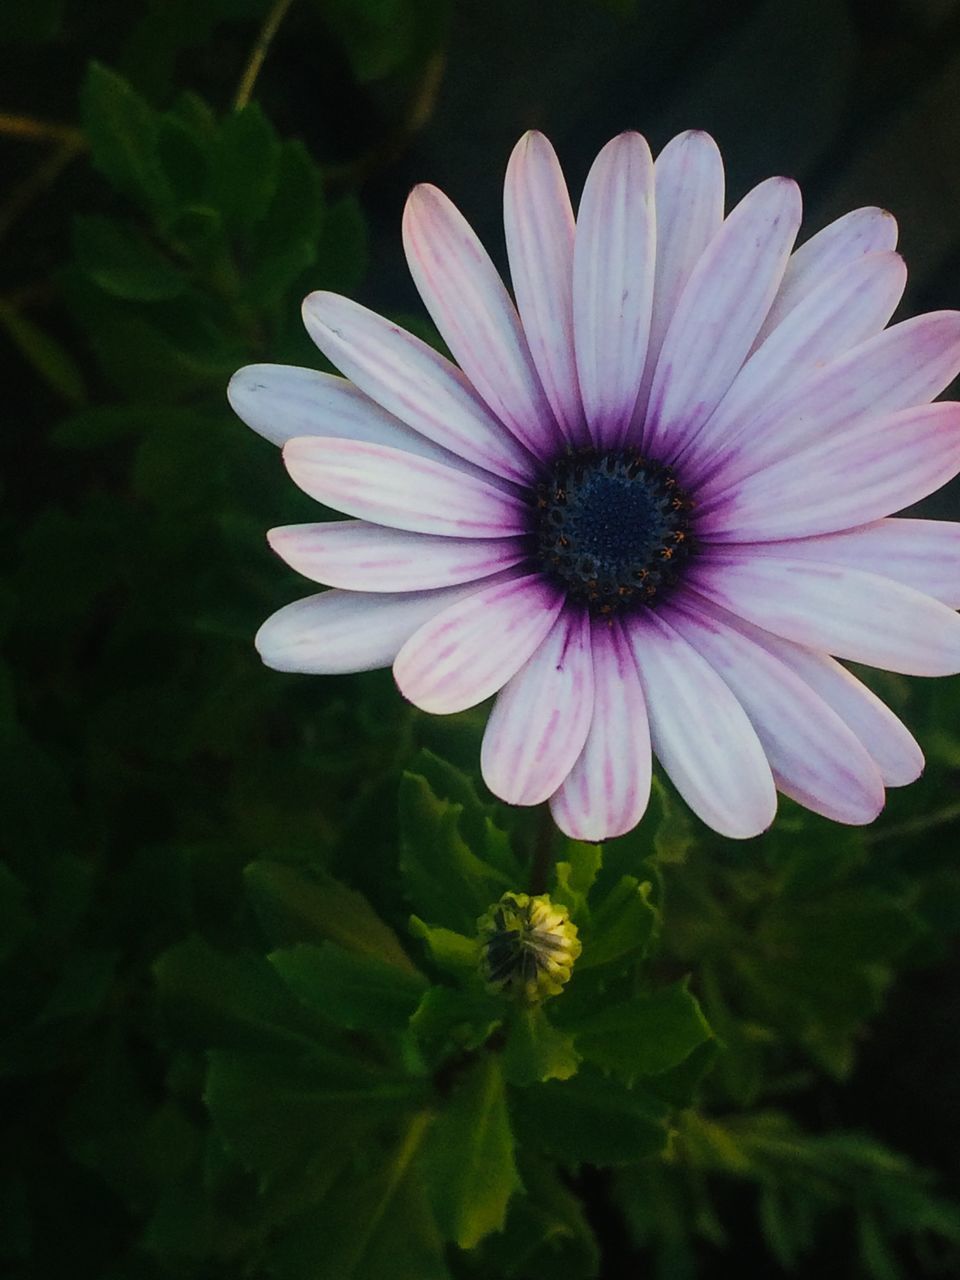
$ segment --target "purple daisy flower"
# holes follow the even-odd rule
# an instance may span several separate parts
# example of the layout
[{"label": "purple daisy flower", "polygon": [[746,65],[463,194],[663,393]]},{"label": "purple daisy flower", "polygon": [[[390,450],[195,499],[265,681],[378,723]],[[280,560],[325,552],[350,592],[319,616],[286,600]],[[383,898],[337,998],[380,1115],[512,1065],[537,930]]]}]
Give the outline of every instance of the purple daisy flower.
[{"label": "purple daisy flower", "polygon": [[654,163],[644,138],[627,132],[604,146],[589,172],[576,221],[554,149],[538,132],[522,137],[506,170],[504,229],[516,305],[470,226],[438,189],[421,185],[410,194],[402,231],[416,287],[459,367],[385,319],[342,297],[318,291],[303,303],[307,331],[345,378],[273,364],[243,368],[229,386],[232,407],[254,429],[279,444],[292,479],[313,498],[355,519],[273,529],[270,544],[295,570],[333,588],[282,608],[261,627],[256,643],[266,664],[281,670],[337,674],[392,665],[400,692],[428,713],[456,713],[497,694],[482,743],[481,770],[491,791],[514,805],[549,801],[557,824],[571,836],[597,841],[628,831],[644,814],[654,754],[702,821],[728,837],[752,837],[773,821],[777,789],[816,812],[845,823],[869,823],[883,806],[884,788],[914,781],[924,765],[918,744],[894,714],[835,658],[928,677],[960,670],[960,524],[887,517],[938,488],[960,470],[960,404],[931,402],[960,371],[960,312],[931,313],[886,328],[906,286],[893,217],[877,208],[852,211],[792,251],[802,217],[798,186],[784,177],[761,182],[725,217],[722,157],[710,136],[692,131],[673,139]]}]

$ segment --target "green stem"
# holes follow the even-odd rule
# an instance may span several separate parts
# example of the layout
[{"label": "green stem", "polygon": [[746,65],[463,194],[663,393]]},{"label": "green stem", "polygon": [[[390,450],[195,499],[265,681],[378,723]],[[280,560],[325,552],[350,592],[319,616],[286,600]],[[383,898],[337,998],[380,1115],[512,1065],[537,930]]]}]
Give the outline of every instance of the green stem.
[{"label": "green stem", "polygon": [[291,5],[294,0],[275,0],[268,12],[252,49],[235,94],[233,106],[236,111],[242,110],[249,102],[256,82],[273,40]]},{"label": "green stem", "polygon": [[555,828],[549,806],[544,804],[540,810],[537,832],[531,864],[530,883],[530,895],[542,894],[546,890],[552,857],[553,840]]}]

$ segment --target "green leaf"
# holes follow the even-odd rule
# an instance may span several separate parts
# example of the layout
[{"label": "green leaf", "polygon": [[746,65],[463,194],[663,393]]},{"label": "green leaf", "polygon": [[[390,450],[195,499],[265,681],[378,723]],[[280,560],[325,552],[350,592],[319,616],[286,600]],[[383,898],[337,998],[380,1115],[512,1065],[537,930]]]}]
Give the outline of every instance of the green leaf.
[{"label": "green leaf", "polygon": [[502,1002],[489,995],[480,987],[463,989],[435,986],[426,992],[410,1021],[409,1030],[422,1056],[434,1067],[441,1067],[451,1058],[477,1049],[487,1041],[499,1025],[504,1013]]},{"label": "green leaf", "polygon": [[157,156],[158,116],[121,76],[96,62],[91,62],[81,93],[81,108],[84,125],[90,141],[94,163],[116,190],[151,209],[166,208],[171,202],[171,192]]},{"label": "green leaf", "polygon": [[409,921],[410,932],[424,942],[431,958],[438,968],[459,977],[478,972],[480,953],[479,939],[475,936],[469,937],[445,928],[428,925],[414,914]]},{"label": "green leaf", "polygon": [[659,924],[659,913],[651,900],[652,885],[649,881],[639,882],[632,876],[624,876],[594,910],[591,924],[583,939],[583,951],[577,962],[578,972],[604,965],[643,958]]},{"label": "green leaf", "polygon": [[668,1141],[666,1123],[671,1111],[663,1101],[642,1088],[631,1088],[588,1067],[582,1067],[574,1078],[561,1082],[554,1081],[522,1091],[516,1095],[512,1108],[519,1134],[525,1145],[545,1151],[568,1165],[587,1163],[603,1166],[630,1164],[661,1152]]},{"label": "green leaf", "polygon": [[300,1173],[327,1164],[336,1174],[348,1147],[386,1118],[398,1116],[415,1103],[423,1088],[418,1081],[385,1076],[357,1060],[326,1052],[297,1058],[264,1052],[211,1051],[203,1098],[225,1143],[246,1167],[270,1180],[285,1172]]},{"label": "green leaf", "polygon": [[423,776],[405,772],[400,789],[401,850],[400,866],[405,894],[419,915],[430,922],[440,924],[467,935],[475,933],[478,917],[506,891],[515,887],[504,873],[475,854],[466,843],[459,829],[463,806],[439,799]]},{"label": "green leaf", "polygon": [[86,389],[80,368],[65,347],[36,324],[6,303],[0,302],[0,326],[37,374],[70,404],[79,405],[86,400]]},{"label": "green leaf", "polygon": [[515,1008],[508,1027],[508,1036],[503,1055],[504,1074],[510,1084],[525,1086],[552,1079],[565,1080],[576,1074],[580,1061],[571,1036],[555,1028],[549,1021],[542,1005]]},{"label": "green leaf", "polygon": [[279,1280],[451,1280],[444,1261],[442,1241],[425,1193],[418,1158],[431,1120],[429,1111],[415,1113],[393,1153],[374,1161],[367,1177],[352,1171],[345,1174],[334,1188],[291,1229],[287,1229],[271,1248],[271,1272]]},{"label": "green leaf", "polygon": [[617,1073],[629,1081],[640,1075],[651,1075],[666,1071],[680,1063],[695,1049],[713,1036],[696,998],[688,991],[688,983],[685,979],[671,985],[601,1009],[580,1021],[575,1029],[576,1047],[583,1057],[603,1068]]},{"label": "green leaf", "polygon": [[35,920],[27,905],[27,888],[9,869],[4,862],[0,862],[0,961],[5,960],[14,953],[19,945],[35,926]]},{"label": "green leaf", "polygon": [[181,272],[132,224],[105,217],[91,215],[77,218],[74,225],[74,248],[81,269],[105,291],[117,297],[133,300],[154,301],[176,297],[185,290],[186,281]]},{"label": "green leaf", "polygon": [[415,758],[409,771],[425,778],[437,799],[461,806],[460,827],[466,842],[472,850],[517,884],[521,882],[524,872],[512,850],[508,834],[495,823],[496,807],[482,801],[469,774],[427,749],[422,749]]},{"label": "green leaf", "polygon": [[423,976],[384,960],[378,956],[348,951],[327,941],[320,946],[305,944],[274,952],[267,958],[292,992],[302,1001],[339,1026],[353,1030],[398,1030],[404,1028],[429,984]]},{"label": "green leaf", "polygon": [[514,1140],[507,1109],[501,1063],[489,1054],[470,1068],[433,1124],[424,1153],[424,1165],[432,1204],[443,1235],[465,1249],[471,1249],[490,1232],[502,1230],[510,1197],[520,1186],[514,1155]]},{"label": "green leaf", "polygon": [[392,929],[382,921],[364,896],[323,872],[308,872],[277,862],[261,860],[249,864],[243,871],[247,892],[263,928],[270,938],[278,944],[330,941],[347,950],[380,959],[412,974],[416,970]]},{"label": "green leaf", "polygon": [[280,147],[275,132],[258,104],[253,101],[239,111],[229,115],[222,121],[211,155],[210,184],[210,201],[219,210],[229,231],[235,236],[245,235],[265,217],[275,194]]},{"label": "green leaf", "polygon": [[601,845],[569,840],[565,842],[564,859],[555,864],[555,884],[550,894],[551,898],[567,907],[573,920],[578,923],[588,918],[587,898],[600,870],[602,859]]}]

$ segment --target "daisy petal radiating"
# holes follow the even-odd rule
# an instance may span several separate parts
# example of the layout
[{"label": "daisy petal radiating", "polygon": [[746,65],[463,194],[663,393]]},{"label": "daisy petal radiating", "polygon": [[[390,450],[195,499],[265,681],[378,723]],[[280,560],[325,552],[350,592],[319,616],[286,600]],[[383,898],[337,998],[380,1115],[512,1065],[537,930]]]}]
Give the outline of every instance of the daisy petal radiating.
[{"label": "daisy petal radiating", "polygon": [[445,714],[468,709],[500,690],[544,640],[563,606],[562,594],[548,585],[540,575],[529,575],[491,586],[482,585],[468,598],[434,618],[409,639],[397,655],[393,670],[400,692],[424,711]]},{"label": "daisy petal radiating", "polygon": [[706,597],[764,629],[835,656],[906,674],[933,676],[960,673],[960,616],[926,595],[878,575],[836,565],[817,564],[775,553],[779,544],[771,543],[769,552],[760,558],[749,546],[707,547],[687,577],[690,585]]},{"label": "daisy petal radiating", "polygon": [[696,265],[681,296],[664,339],[653,380],[644,432],[644,447],[669,461],[695,436],[729,388],[748,353],[777,290],[800,223],[801,201],[796,182],[776,177],[758,185],[733,210]]},{"label": "daisy petal radiating", "polygon": [[442,537],[396,530],[358,520],[339,522],[286,526],[273,529],[267,534],[271,547],[290,566],[312,580],[334,587],[371,592],[400,592],[428,590],[481,579],[512,567],[527,557],[522,540],[514,538],[490,539]]},{"label": "daisy petal radiating", "polygon": [[508,480],[524,483],[533,475],[534,461],[516,438],[494,417],[462,372],[424,342],[363,307],[334,293],[314,292],[303,303],[303,319],[309,335],[328,359],[379,405],[435,443]]},{"label": "daisy petal radiating", "polygon": [[687,597],[670,606],[670,623],[710,663],[735,695],[751,721],[769,761],[778,789],[806,807],[836,821],[857,825],[873,822],[884,804],[883,782],[871,757],[851,729],[805,681],[769,651],[712,616],[701,611]]},{"label": "daisy petal radiating", "polygon": [[811,443],[829,438],[841,427],[848,431],[858,422],[930,402],[943,391],[960,371],[960,312],[944,311],[920,316],[893,326],[786,389],[752,417],[744,420],[728,439],[712,473],[698,491],[699,502],[728,493],[746,477],[792,456]]},{"label": "daisy petal radiating", "polygon": [[575,349],[579,383],[591,436],[597,447],[614,448],[623,442],[628,433],[644,369],[651,318],[656,240],[653,162],[646,140],[636,133],[623,133],[600,151],[587,177],[579,209],[574,254],[573,291]]},{"label": "daisy petal radiating", "polygon": [[450,351],[491,410],[532,453],[540,458],[549,457],[557,443],[557,428],[534,365],[517,311],[494,265],[468,223],[450,201],[436,188],[425,183],[412,190],[403,213],[403,238],[408,264],[417,289]]},{"label": "daisy petal radiating", "polygon": [[641,389],[634,412],[634,434],[640,438],[655,367],[670,320],[694,266],[722,225],[724,209],[725,177],[721,155],[713,139],[702,131],[688,131],[672,139],[657,157],[654,168],[657,227],[656,260],[650,335]]},{"label": "daisy petal radiating", "polygon": [[712,616],[722,616],[728,627],[738,630],[772,654],[793,671],[833,709],[854,733],[875,762],[885,785],[891,787],[907,785],[921,775],[925,760],[917,742],[898,718],[871,690],[831,657],[771,634],[704,601],[699,601],[698,608]]},{"label": "daisy petal radiating", "polygon": [[256,634],[256,647],[266,665],[280,671],[328,674],[352,673],[390,666],[402,646],[426,621],[477,590],[475,583],[435,591],[411,593],[379,594],[332,590],[290,603],[269,617]]},{"label": "daisy petal radiating", "polygon": [[743,423],[755,418],[775,398],[812,371],[882,330],[893,314],[906,284],[906,267],[898,254],[871,254],[840,270],[807,295],[744,365],[718,407],[686,450],[683,460],[685,476],[690,484],[711,468]]},{"label": "daisy petal radiating", "polygon": [[653,750],[683,798],[699,817],[721,835],[745,839],[763,832],[772,822],[776,812],[776,792],[770,768],[758,737],[740,703],[704,657],[653,611],[629,619],[629,634],[645,694]]},{"label": "daisy petal radiating", "polygon": [[504,191],[504,223],[511,278],[530,353],[538,371],[542,385],[564,437],[573,445],[589,445],[576,368],[573,334],[573,265],[575,220],[567,188],[554,149],[543,134],[531,130],[520,139],[508,162]]},{"label": "daisy petal radiating", "polygon": [[650,795],[652,758],[645,700],[632,651],[617,621],[593,628],[594,711],[584,748],[565,781],[551,798],[550,809],[559,828],[572,839],[600,841],[626,833],[638,823],[646,809]]},{"label": "daisy petal radiating", "polygon": [[781,286],[757,338],[758,346],[807,295],[838,270],[855,262],[864,255],[893,250],[897,247],[898,231],[896,219],[886,211],[872,206],[852,211],[823,228],[795,251],[788,262]]},{"label": "daisy petal radiating", "polygon": [[547,800],[568,775],[582,749],[588,733],[593,709],[593,674],[589,617],[584,612],[567,610],[562,613],[542,643],[498,695],[485,731],[481,751],[481,770],[487,786],[496,795],[512,804],[531,805]]},{"label": "daisy petal radiating", "polygon": [[399,529],[458,537],[493,538],[526,532],[525,505],[520,499],[485,482],[438,463],[386,447],[354,441],[309,437],[288,440],[282,455],[292,479],[314,499],[344,513]]},{"label": "daisy petal radiating", "polygon": [[[842,565],[887,577],[920,591],[956,609],[960,606],[960,523],[917,519],[890,518],[823,536],[789,540],[774,544],[772,554],[822,563]],[[764,544],[756,544],[756,554],[763,556],[770,549]]]},{"label": "daisy petal radiating", "polygon": [[721,541],[772,541],[834,532],[885,516],[934,492],[960,471],[960,403],[942,402],[903,411],[878,420],[861,420],[851,429],[839,429],[835,435],[743,480],[728,499],[704,503],[698,517],[698,535]]}]

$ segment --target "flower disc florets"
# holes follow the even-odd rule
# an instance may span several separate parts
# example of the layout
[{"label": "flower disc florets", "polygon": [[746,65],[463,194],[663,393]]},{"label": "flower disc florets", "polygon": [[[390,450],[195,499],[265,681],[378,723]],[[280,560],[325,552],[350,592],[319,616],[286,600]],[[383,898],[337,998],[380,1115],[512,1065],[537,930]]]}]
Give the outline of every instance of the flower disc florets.
[{"label": "flower disc florets", "polygon": [[640,605],[649,605],[677,583],[694,544],[690,516],[692,504],[681,489],[673,469],[643,456],[637,449],[625,448],[607,452],[585,449],[563,455],[554,462],[537,486],[536,534],[538,559],[545,572],[561,586],[570,600],[586,605],[596,614],[607,615]]},{"label": "flower disc florets", "polygon": [[490,990],[517,995],[532,1003],[559,994],[571,975],[574,963],[581,951],[577,928],[570,920],[566,908],[555,904],[545,895],[534,897],[525,894],[507,893],[477,921],[481,944],[481,972]]}]

